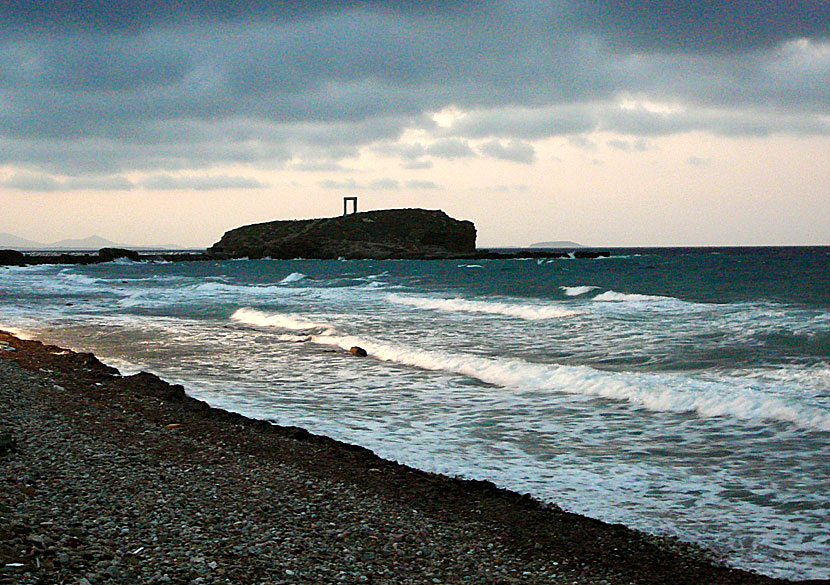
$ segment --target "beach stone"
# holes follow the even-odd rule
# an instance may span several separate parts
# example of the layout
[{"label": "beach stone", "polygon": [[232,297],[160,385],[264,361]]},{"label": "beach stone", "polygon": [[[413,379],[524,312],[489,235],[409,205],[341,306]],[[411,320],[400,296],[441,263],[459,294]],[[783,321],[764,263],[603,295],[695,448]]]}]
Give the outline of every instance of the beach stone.
[{"label": "beach stone", "polygon": [[7,453],[14,450],[16,446],[15,440],[11,432],[2,432],[0,435],[0,455]]},{"label": "beach stone", "polygon": [[[0,355],[0,433],[12,435],[27,456],[4,458],[0,498],[0,557],[22,566],[0,571],[0,582],[17,585],[146,583],[263,585],[283,583],[472,584],[521,583],[525,585],[671,584],[676,585],[785,585],[789,582],[713,567],[693,549],[676,550],[663,540],[577,516],[481,481],[475,482],[420,472],[379,458],[369,451],[292,427],[262,424],[207,406],[151,374],[119,377],[102,372],[90,377],[83,355],[73,359],[27,341],[11,339],[19,351]],[[165,424],[182,424],[178,432],[163,432]]]}]

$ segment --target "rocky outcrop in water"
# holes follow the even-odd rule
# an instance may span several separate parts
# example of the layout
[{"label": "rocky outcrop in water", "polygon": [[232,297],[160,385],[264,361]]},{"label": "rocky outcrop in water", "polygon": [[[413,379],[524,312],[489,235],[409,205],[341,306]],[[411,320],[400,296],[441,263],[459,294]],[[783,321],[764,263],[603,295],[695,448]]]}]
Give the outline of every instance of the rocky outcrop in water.
[{"label": "rocky outcrop in water", "polygon": [[283,259],[298,258],[330,259],[335,258],[359,259],[468,257],[475,253],[476,229],[472,222],[453,219],[442,211],[419,209],[393,209],[358,213],[323,219],[276,221],[245,226],[226,232],[219,242],[207,250],[207,255],[216,258],[267,257]]},{"label": "rocky outcrop in water", "polygon": [[24,254],[18,251],[5,249],[1,249],[0,252],[0,265],[23,266],[26,264],[26,258]]}]

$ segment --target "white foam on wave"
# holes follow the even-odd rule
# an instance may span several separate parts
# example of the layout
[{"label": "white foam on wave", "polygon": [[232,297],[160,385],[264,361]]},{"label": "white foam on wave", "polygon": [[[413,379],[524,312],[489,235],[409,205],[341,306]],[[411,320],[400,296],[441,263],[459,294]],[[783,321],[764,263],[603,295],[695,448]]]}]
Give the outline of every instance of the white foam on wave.
[{"label": "white foam on wave", "polygon": [[70,268],[59,271],[58,276],[62,282],[73,286],[84,287],[96,286],[102,283],[107,283],[106,279],[92,277],[72,272]]},{"label": "white foam on wave", "polygon": [[307,278],[307,275],[297,272],[293,272],[281,280],[279,284],[283,285],[303,280]]},{"label": "white foam on wave", "polygon": [[600,287],[596,286],[563,286],[559,287],[563,291],[566,296],[579,296],[587,293]]},{"label": "white foam on wave", "polygon": [[336,330],[330,325],[313,322],[296,315],[273,313],[268,313],[248,308],[240,308],[233,313],[231,319],[239,323],[261,327],[270,327],[295,331],[322,331],[332,335]]},{"label": "white foam on wave", "polygon": [[594,301],[601,302],[653,302],[676,301],[680,300],[672,297],[631,293],[622,293],[611,290],[599,294],[593,298]]},{"label": "white foam on wave", "polygon": [[533,363],[518,359],[487,358],[478,356],[412,348],[353,336],[342,336],[331,330],[321,335],[312,335],[311,342],[335,346],[345,350],[356,345],[364,348],[370,356],[380,360],[423,369],[458,374],[497,386],[519,391],[552,391],[624,401],[635,406],[658,412],[694,413],[703,417],[730,417],[745,420],[769,420],[792,423],[805,429],[830,431],[830,412],[791,404],[777,397],[763,395],[737,381],[732,383],[703,381],[677,374],[644,374],[603,372],[587,366],[570,366]]},{"label": "white foam on wave", "polygon": [[582,365],[578,366],[534,363],[515,358],[488,357],[426,349],[363,337],[343,334],[330,324],[311,321],[297,315],[268,313],[243,307],[234,313],[230,319],[242,324],[308,332],[305,337],[281,334],[288,341],[309,341],[346,350],[359,345],[374,359],[431,371],[462,375],[492,385],[519,392],[557,392],[623,401],[637,407],[657,412],[692,413],[702,417],[724,417],[746,420],[787,422],[806,429],[830,432],[830,411],[790,403],[784,398],[766,392],[751,380],[737,377],[709,380],[704,380],[683,374],[667,373],[606,372]]},{"label": "white foam on wave", "polygon": [[119,301],[119,305],[126,307],[149,306],[157,307],[175,303],[185,302],[192,304],[224,300],[283,298],[287,295],[294,295],[298,294],[297,290],[279,285],[239,285],[220,282],[206,282],[190,286],[169,287],[157,289],[140,289],[130,293],[124,298]]},{"label": "white foam on wave", "polygon": [[386,297],[392,303],[410,306],[422,309],[450,312],[456,312],[479,313],[515,317],[527,320],[535,320],[554,319],[576,315],[581,312],[550,304],[535,304],[469,300],[456,298],[448,299],[441,299],[391,294]]},{"label": "white foam on wave", "polygon": [[135,265],[142,264],[142,261],[135,261],[126,257],[120,257],[122,258],[117,258],[107,263],[110,264],[121,265]]}]

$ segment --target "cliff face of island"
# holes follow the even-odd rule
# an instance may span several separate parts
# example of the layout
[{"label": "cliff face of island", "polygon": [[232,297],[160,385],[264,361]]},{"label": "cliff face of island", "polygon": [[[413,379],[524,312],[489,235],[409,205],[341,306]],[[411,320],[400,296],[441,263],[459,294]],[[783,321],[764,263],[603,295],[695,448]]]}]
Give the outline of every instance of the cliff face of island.
[{"label": "cliff face of island", "polygon": [[409,209],[393,209],[357,213],[331,218],[276,221],[244,226],[226,232],[220,240],[206,251],[211,258],[257,258],[270,257],[276,259],[307,258],[321,259],[344,258],[350,259],[433,258],[468,256],[476,252],[476,228],[472,222],[453,219],[441,210]]}]

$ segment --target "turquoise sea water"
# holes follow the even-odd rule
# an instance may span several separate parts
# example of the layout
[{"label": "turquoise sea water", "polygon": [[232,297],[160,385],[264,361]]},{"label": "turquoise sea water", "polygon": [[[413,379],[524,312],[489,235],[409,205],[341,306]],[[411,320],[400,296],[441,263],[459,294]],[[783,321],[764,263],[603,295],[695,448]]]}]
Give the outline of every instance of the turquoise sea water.
[{"label": "turquoise sea water", "polygon": [[[732,565],[790,578],[830,578],[830,307],[830,248],[616,249],[608,259],[449,261],[243,261],[172,263],[118,262],[98,265],[0,268],[0,328],[96,354],[127,374],[144,368],[185,386],[190,393],[219,406],[370,447],[380,455],[428,470],[484,479],[594,517],[706,545],[724,554]],[[360,359],[346,352],[356,344],[370,355]]]}]

